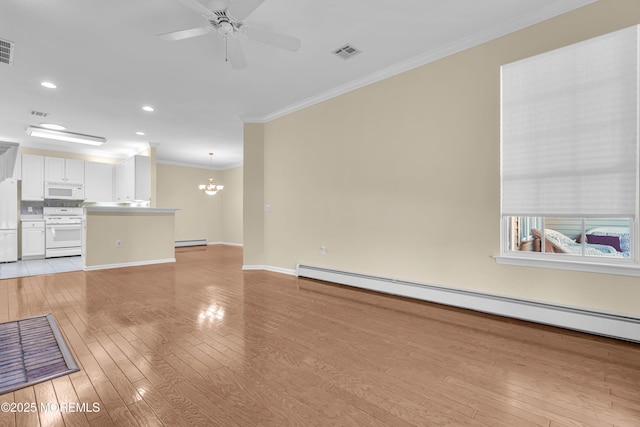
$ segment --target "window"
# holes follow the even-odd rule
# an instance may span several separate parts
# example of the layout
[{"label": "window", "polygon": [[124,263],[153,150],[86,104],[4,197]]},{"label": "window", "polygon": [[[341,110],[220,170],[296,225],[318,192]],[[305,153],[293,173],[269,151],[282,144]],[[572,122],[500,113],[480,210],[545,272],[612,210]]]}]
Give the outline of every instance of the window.
[{"label": "window", "polygon": [[[540,260],[539,265],[639,275],[638,254],[638,172],[639,154],[638,99],[639,95],[638,46],[639,27],[636,26],[503,66],[501,72],[501,255],[498,260],[531,265]],[[584,265],[605,265],[609,267],[598,270]]]}]

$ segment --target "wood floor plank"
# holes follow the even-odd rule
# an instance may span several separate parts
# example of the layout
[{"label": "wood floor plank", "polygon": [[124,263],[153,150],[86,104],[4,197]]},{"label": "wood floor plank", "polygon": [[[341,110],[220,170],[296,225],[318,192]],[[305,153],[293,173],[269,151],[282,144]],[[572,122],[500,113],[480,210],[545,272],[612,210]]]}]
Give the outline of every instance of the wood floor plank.
[{"label": "wood floor plank", "polygon": [[51,410],[38,410],[38,412],[40,423],[43,427],[64,427],[64,422],[61,411],[57,410],[55,405],[59,405],[60,401],[57,397],[51,381],[46,381],[33,386],[36,400],[39,408],[45,405],[53,409]]},{"label": "wood floor plank", "polygon": [[96,418],[101,417],[104,409],[104,405],[101,400],[91,381],[87,376],[84,370],[79,371],[69,375],[69,379],[72,384],[80,402],[89,404],[93,409],[94,405],[100,410],[96,411],[88,412],[85,414],[89,420]]},{"label": "wood floor plank", "polygon": [[148,380],[140,380],[135,384],[143,398],[144,402],[151,408],[157,417],[159,419],[167,426],[173,426],[180,427],[188,425],[187,421],[191,415],[188,406],[184,408],[185,413],[183,414],[178,410],[171,406],[162,393],[157,390]]},{"label": "wood floor plank", "polygon": [[[125,375],[110,357],[98,341],[87,344],[96,361],[117,392],[124,403],[128,405],[140,400],[141,398],[136,389]],[[110,404],[108,400],[105,404]]]},{"label": "wood floor plank", "polygon": [[64,405],[61,409],[61,413],[66,427],[79,426],[90,426],[89,421],[86,415],[88,408],[92,406],[92,402],[82,402],[75,390],[68,376],[64,376],[52,380],[53,387],[59,400]]},{"label": "wood floor plank", "polygon": [[[16,412],[12,410],[13,406],[10,405],[17,403],[14,399],[14,394],[15,393],[11,392],[0,395],[0,404],[4,404],[3,409],[4,410],[0,410],[0,426],[7,427],[16,427]],[[2,282],[0,280],[0,285]],[[38,423],[34,425],[39,425]]]},{"label": "wood floor plank", "polygon": [[90,420],[90,423],[91,427],[116,427],[116,426],[110,416],[109,416],[106,412],[101,415],[97,417]]},{"label": "wood floor plank", "polygon": [[[145,378],[151,382],[155,386],[156,386],[165,382],[170,381],[171,376],[167,378],[161,374],[161,371],[157,365],[153,366],[142,354],[137,351],[123,335],[118,333],[108,336],[118,348],[131,362],[143,376]],[[138,378],[134,382],[139,380]]]},{"label": "wood floor plank", "polygon": [[112,384],[102,370],[92,355],[86,355],[82,356],[78,356],[82,366],[82,370],[87,376],[100,401],[105,409],[107,404],[115,403],[119,403],[122,399]]},{"label": "wood floor plank", "polygon": [[0,425],[183,426],[416,426],[433,425],[511,427],[640,426],[640,345],[504,318],[270,272],[242,270],[242,248],[220,246],[176,249],[176,263],[0,280],[0,322],[45,313],[54,313],[82,371],[2,396],[0,401],[96,402],[101,412],[28,414],[0,413]]},{"label": "wood floor plank", "polygon": [[[33,387],[27,387],[13,392],[15,401],[25,405],[30,409],[26,411],[16,412],[15,416],[16,420],[16,426],[21,427],[35,427],[40,426],[40,422],[38,413],[39,409],[36,400],[34,389]],[[35,410],[33,410],[34,406],[31,405],[35,405]]]},{"label": "wood floor plank", "polygon": [[103,348],[116,365],[124,374],[131,383],[146,378],[115,344],[110,337],[103,333],[101,333],[96,335],[99,342]]},{"label": "wood floor plank", "polygon": [[141,427],[160,427],[164,425],[157,417],[153,411],[144,400],[140,400],[128,406],[129,410],[137,422]]}]

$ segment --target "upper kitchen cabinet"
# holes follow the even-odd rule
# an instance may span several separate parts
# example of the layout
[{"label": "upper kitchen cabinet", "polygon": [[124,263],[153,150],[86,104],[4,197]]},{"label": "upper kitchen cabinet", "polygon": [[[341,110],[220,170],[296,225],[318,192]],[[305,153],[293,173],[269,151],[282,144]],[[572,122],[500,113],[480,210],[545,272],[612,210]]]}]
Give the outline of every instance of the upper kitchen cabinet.
[{"label": "upper kitchen cabinet", "polygon": [[74,183],[83,184],[85,179],[84,162],[83,160],[68,159],[53,157],[45,157],[45,181]]},{"label": "upper kitchen cabinet", "polygon": [[115,200],[119,202],[146,201],[150,200],[150,159],[146,156],[136,155],[115,166]]},{"label": "upper kitchen cabinet", "polygon": [[22,193],[21,200],[34,200],[39,201],[44,200],[44,156],[22,154]]},{"label": "upper kitchen cabinet", "polygon": [[114,198],[113,190],[114,172],[114,164],[85,161],[85,201],[90,202],[111,202]]},{"label": "upper kitchen cabinet", "polygon": [[16,159],[18,155],[18,150],[19,144],[15,143],[6,142],[0,141],[0,182],[4,181],[5,179],[15,177],[15,172]]}]

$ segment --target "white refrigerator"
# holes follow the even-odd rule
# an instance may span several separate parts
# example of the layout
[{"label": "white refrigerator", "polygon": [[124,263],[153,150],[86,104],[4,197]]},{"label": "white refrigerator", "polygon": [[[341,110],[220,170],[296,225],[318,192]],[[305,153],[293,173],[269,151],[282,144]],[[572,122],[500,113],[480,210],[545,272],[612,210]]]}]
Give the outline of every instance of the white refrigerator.
[{"label": "white refrigerator", "polygon": [[0,262],[13,262],[17,261],[18,249],[17,251],[18,213],[18,209],[17,205],[18,201],[17,180],[9,177],[0,183]]}]

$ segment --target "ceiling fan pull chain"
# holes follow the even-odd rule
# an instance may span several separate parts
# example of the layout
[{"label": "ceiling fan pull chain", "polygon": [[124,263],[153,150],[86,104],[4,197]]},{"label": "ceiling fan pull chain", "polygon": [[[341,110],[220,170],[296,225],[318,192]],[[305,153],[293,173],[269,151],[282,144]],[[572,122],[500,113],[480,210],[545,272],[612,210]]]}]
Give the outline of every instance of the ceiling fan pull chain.
[{"label": "ceiling fan pull chain", "polygon": [[226,36],[224,37],[225,41],[225,62],[228,62],[228,36]]}]

